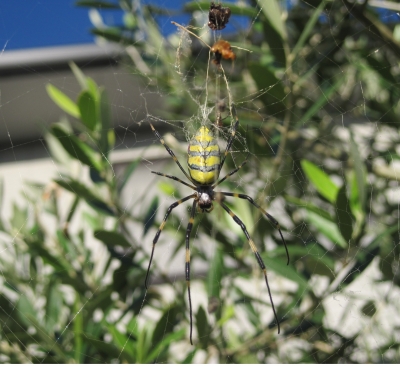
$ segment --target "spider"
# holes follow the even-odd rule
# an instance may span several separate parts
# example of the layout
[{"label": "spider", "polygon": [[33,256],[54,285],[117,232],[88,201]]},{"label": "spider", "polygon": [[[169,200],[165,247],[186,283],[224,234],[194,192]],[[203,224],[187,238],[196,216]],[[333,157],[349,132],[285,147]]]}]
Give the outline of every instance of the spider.
[{"label": "spider", "polygon": [[170,214],[174,208],[187,201],[193,199],[192,207],[188,225],[186,231],[186,279],[188,291],[189,310],[190,320],[190,342],[193,346],[192,335],[193,322],[192,317],[192,309],[190,285],[190,251],[189,242],[197,206],[200,213],[210,213],[213,209],[213,201],[218,202],[223,208],[241,228],[247,238],[251,248],[262,271],[263,271],[271,305],[278,328],[278,335],[280,332],[280,326],[274,305],[268,281],[266,267],[260,255],[243,222],[225,205],[223,201],[225,197],[233,197],[247,200],[254,206],[259,209],[279,232],[281,238],[285,246],[287,257],[287,264],[289,264],[289,253],[279,225],[278,221],[269,214],[256,203],[250,196],[242,194],[229,192],[215,192],[214,189],[229,177],[233,175],[246,164],[247,158],[235,169],[230,172],[222,178],[218,180],[222,167],[234,141],[239,122],[235,111],[234,113],[235,123],[231,131],[231,135],[228,140],[224,155],[220,154],[220,150],[213,131],[204,126],[197,131],[188,146],[188,158],[187,162],[189,175],[184,169],[171,149],[166,144],[164,140],[154,126],[150,123],[151,128],[158,139],[176,163],[185,176],[192,184],[187,183],[176,177],[158,172],[152,171],[150,172],[179,182],[193,189],[194,193],[175,202],[170,205],[160,226],[153,240],[153,245],[146,275],[145,284],[146,289],[148,289],[148,278],[154,252],[155,246]]}]

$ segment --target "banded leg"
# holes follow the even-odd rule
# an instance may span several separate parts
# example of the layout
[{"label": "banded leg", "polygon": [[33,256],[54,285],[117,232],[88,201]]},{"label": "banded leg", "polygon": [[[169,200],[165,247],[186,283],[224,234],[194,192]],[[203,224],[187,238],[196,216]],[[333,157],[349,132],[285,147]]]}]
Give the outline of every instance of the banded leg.
[{"label": "banded leg", "polygon": [[180,182],[180,183],[185,185],[195,190],[196,190],[196,187],[185,182],[178,178],[174,176],[168,175],[163,173],[152,171],[151,172],[151,173],[156,174],[160,176],[166,177],[173,180]]},{"label": "banded leg", "polygon": [[287,266],[289,263],[289,259],[290,261],[288,249],[280,228],[280,226],[277,220],[263,209],[249,196],[242,194],[226,192],[217,192],[225,196],[229,196],[237,198],[244,199],[248,200],[251,204],[260,210],[275,227],[278,230],[286,250],[287,258]]},{"label": "banded leg", "polygon": [[277,324],[278,328],[278,335],[280,332],[280,324],[276,312],[271,293],[268,281],[266,268],[264,263],[259,253],[244,224],[223,202],[219,202],[223,208],[233,219],[241,228],[248,240],[251,248],[257,260],[260,267],[263,271],[269,295],[270,301]]},{"label": "banded leg", "polygon": [[189,221],[187,228],[186,235],[186,279],[188,291],[189,308],[190,322],[190,341],[191,345],[193,345],[192,338],[192,330],[193,326],[192,315],[192,305],[191,301],[190,282],[190,249],[189,244],[190,236],[193,226],[195,213],[196,209],[197,202],[196,199],[193,203],[193,204]]},{"label": "banded leg", "polygon": [[168,217],[174,208],[175,208],[184,202],[192,198],[196,198],[196,194],[191,195],[177,201],[170,205],[160,226],[153,240],[153,243],[152,250],[149,262],[145,280],[145,286],[147,290],[148,288],[148,278],[151,265],[153,258],[155,247],[155,246],[164,227]]},{"label": "banded leg", "polygon": [[177,158],[173,152],[165,142],[164,140],[159,133],[150,122],[150,125],[154,133],[161,143],[165,148],[170,155],[176,163],[187,178],[190,181],[192,181],[188,174],[187,173],[184,169],[179,162]]},{"label": "banded leg", "polygon": [[212,186],[212,188],[214,188],[220,184],[224,181],[229,177],[233,175],[239,170],[247,163],[247,159],[249,154],[248,154],[245,159],[242,163],[242,164],[238,166],[238,167],[229,173]]},{"label": "banded leg", "polygon": [[[238,127],[239,123],[239,121],[236,114],[236,111],[234,112],[236,121],[231,132],[231,135],[226,146],[226,149],[224,155],[220,164],[219,171],[221,171],[224,164],[226,158],[229,152],[235,137],[236,131]],[[232,104],[232,108],[234,111],[234,107]]]}]

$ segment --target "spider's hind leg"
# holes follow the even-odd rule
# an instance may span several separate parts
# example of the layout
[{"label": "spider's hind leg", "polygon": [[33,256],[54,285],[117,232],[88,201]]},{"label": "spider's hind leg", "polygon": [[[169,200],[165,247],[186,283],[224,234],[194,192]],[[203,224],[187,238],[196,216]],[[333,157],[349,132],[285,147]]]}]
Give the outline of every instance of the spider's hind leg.
[{"label": "spider's hind leg", "polygon": [[219,202],[223,208],[241,228],[247,238],[251,248],[256,258],[258,263],[264,274],[266,284],[269,295],[270,301],[274,315],[278,328],[278,335],[280,332],[280,325],[275,308],[272,297],[268,281],[266,268],[264,263],[259,253],[244,224],[223,202]]}]

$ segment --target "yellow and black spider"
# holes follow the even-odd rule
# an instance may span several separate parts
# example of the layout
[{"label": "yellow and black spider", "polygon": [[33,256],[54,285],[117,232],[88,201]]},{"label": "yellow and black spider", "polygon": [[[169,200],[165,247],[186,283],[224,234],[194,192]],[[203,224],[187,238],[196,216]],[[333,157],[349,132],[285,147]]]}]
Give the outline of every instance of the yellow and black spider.
[{"label": "yellow and black spider", "polygon": [[280,332],[280,325],[277,316],[268,282],[265,265],[259,253],[244,224],[223,202],[223,198],[227,196],[248,200],[254,206],[260,210],[266,217],[277,229],[285,246],[288,262],[289,264],[289,253],[278,222],[255,202],[251,197],[243,194],[227,192],[215,192],[214,188],[241,169],[246,162],[246,160],[240,165],[221,179],[217,181],[225,160],[229,152],[234,140],[239,121],[235,113],[235,123],[231,132],[231,135],[227,143],[225,152],[221,161],[221,156],[219,147],[213,131],[204,126],[200,127],[188,145],[188,169],[190,176],[183,168],[173,152],[166,144],[161,136],[150,122],[150,125],[154,133],[187,178],[193,185],[189,184],[174,176],[152,171],[152,173],[172,179],[181,183],[193,189],[194,193],[177,201],[170,205],[160,226],[153,240],[152,250],[146,276],[145,285],[147,290],[148,276],[153,257],[155,246],[164,227],[167,219],[174,208],[186,201],[190,199],[194,199],[190,217],[186,232],[186,279],[188,290],[189,309],[190,321],[190,341],[192,345],[192,310],[190,286],[190,256],[189,241],[197,205],[200,212],[212,212],[213,206],[213,201],[217,201],[222,207],[242,229],[248,240],[251,248],[264,274],[271,304],[278,328],[278,335]]}]

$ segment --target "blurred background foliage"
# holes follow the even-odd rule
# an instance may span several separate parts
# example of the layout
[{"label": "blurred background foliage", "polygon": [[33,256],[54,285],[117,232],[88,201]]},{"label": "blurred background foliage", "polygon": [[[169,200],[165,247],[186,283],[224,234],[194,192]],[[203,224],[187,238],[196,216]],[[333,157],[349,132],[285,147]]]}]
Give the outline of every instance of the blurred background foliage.
[{"label": "blurred background foliage", "polygon": [[[224,4],[232,9],[231,23],[240,18],[248,25],[227,36],[236,54],[236,62],[222,61],[241,125],[233,156],[226,161],[231,170],[250,152],[249,160],[240,175],[225,183],[229,190],[249,194],[279,220],[291,254],[288,267],[280,235],[247,203],[228,201],[230,207],[251,226],[251,234],[267,267],[282,331],[279,336],[264,285],[254,294],[252,283],[263,279],[241,230],[219,211],[203,216],[192,232],[192,262],[208,262],[208,272],[195,278],[209,298],[208,307],[194,308],[194,346],[189,346],[187,293],[184,279],[173,282],[155,262],[151,272],[155,282],[146,293],[144,282],[153,236],[166,211],[157,210],[160,197],[187,195],[185,187],[165,181],[156,195],[137,202],[129,211],[119,197],[141,161],[136,160],[122,172],[115,173],[108,157],[116,142],[106,92],[72,63],[71,68],[83,90],[74,102],[53,85],[47,85],[48,94],[67,116],[47,130],[46,140],[53,158],[59,165],[60,176],[45,186],[30,184],[25,206],[14,205],[13,216],[0,222],[2,253],[0,260],[2,287],[0,295],[1,338],[0,347],[3,362],[66,363],[127,362],[131,363],[208,361],[244,363],[273,362],[399,362],[399,325],[395,300],[399,293],[399,209],[394,194],[400,174],[398,125],[400,121],[399,86],[400,27],[396,13],[376,11],[368,2],[316,0],[290,2],[263,0]],[[204,83],[209,57],[208,49],[193,37],[180,32],[164,38],[155,20],[170,13],[165,9],[126,0],[114,2],[89,0],[76,3],[93,9],[120,7],[126,12],[121,27],[97,27],[91,31],[99,37],[126,46],[127,54],[125,61],[150,89],[162,94],[169,108],[157,111],[160,120],[179,120],[178,129],[189,136],[197,126],[194,120],[217,102],[225,105],[225,115],[229,115],[227,87],[215,67],[210,67],[209,84],[220,88],[210,87],[206,105]],[[207,21],[209,1],[188,2],[181,11],[192,15],[191,25],[202,27]],[[170,254],[175,257],[184,244],[184,228],[180,227]],[[327,311],[331,299],[342,312],[335,325]],[[219,131],[226,139],[233,119],[225,118]],[[70,207],[60,207],[60,194],[70,191]],[[374,269],[370,287],[355,283]],[[180,217],[173,213],[165,227],[179,227]],[[95,251],[87,246],[87,240],[95,240],[99,249]],[[82,178],[84,169],[90,171],[90,182]],[[211,253],[202,246],[203,242],[213,243]],[[174,293],[166,300],[163,286]],[[73,161],[80,161],[81,170],[74,169]],[[348,313],[357,323],[349,323]]]}]

